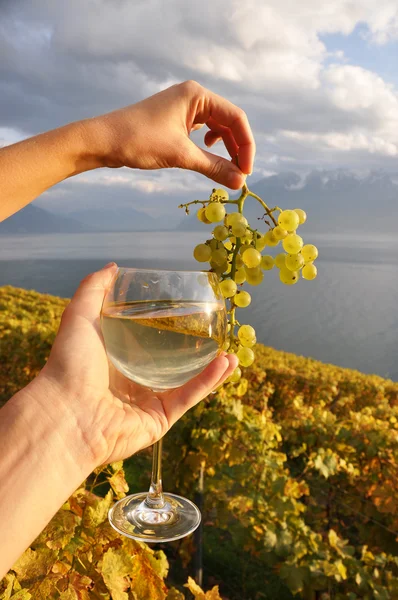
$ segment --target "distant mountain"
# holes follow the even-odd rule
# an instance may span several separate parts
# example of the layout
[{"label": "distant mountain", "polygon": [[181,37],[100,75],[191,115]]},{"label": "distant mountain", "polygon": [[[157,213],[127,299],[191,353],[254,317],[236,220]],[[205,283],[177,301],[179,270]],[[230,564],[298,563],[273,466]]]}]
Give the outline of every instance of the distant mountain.
[{"label": "distant mountain", "polygon": [[0,234],[14,234],[37,233],[67,233],[84,232],[93,230],[86,225],[84,225],[71,218],[60,216],[30,204],[0,223]]},{"label": "distant mountain", "polygon": [[[385,233],[395,233],[398,225],[398,177],[381,171],[360,175],[348,170],[340,169],[329,171],[315,170],[304,176],[291,172],[287,172],[267,177],[250,185],[250,189],[257,194],[271,207],[276,205],[286,208],[301,208],[308,212],[308,223],[305,228],[312,231],[349,233],[354,232]],[[203,225],[196,218],[196,210],[179,224],[178,229],[185,230],[203,230]],[[245,213],[253,224],[264,212],[255,201],[247,201]],[[210,232],[212,226],[208,226]]]},{"label": "distant mountain", "polygon": [[75,220],[92,229],[109,232],[114,231],[137,231],[160,230],[166,228],[164,220],[154,218],[143,212],[135,210],[129,206],[125,208],[102,208],[98,210],[86,209],[75,211],[70,214]]}]

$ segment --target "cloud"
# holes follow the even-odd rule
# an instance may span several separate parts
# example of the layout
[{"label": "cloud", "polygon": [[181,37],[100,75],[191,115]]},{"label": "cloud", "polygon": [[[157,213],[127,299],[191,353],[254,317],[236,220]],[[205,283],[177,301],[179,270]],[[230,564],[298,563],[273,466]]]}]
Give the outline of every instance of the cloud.
[{"label": "cloud", "polygon": [[[398,145],[398,97],[396,89],[374,71],[347,62],[342,49],[329,53],[326,34],[339,33],[348,36],[362,35],[368,44],[387,44],[398,38],[398,6],[395,0],[336,0],[332,1],[304,0],[292,8],[291,0],[204,0],[200,4],[183,0],[85,0],[73,0],[63,3],[36,0],[33,4],[22,0],[3,0],[0,28],[0,126],[30,134],[74,120],[100,114],[134,102],[176,82],[192,78],[242,106],[248,114],[255,133],[258,149],[255,172],[258,176],[285,168],[300,170],[312,167],[357,166],[365,162],[374,167],[394,165]],[[191,186],[203,187],[209,185],[203,178],[177,171],[170,173],[98,173],[75,179],[74,186],[102,188],[112,187],[115,191],[134,188],[142,194],[185,194]]]}]

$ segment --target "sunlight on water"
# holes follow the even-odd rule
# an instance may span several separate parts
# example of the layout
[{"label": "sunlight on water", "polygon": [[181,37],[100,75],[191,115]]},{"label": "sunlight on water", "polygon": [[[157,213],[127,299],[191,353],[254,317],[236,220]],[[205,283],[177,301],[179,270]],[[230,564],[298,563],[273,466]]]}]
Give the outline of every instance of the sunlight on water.
[{"label": "sunlight on water", "polygon": [[[391,237],[375,237],[333,235],[319,236],[307,233],[304,238],[317,244],[320,250],[318,265],[319,278],[313,282],[301,281],[295,286],[287,288],[280,283],[276,270],[266,273],[263,285],[250,289],[253,299],[250,312],[241,310],[240,319],[243,323],[246,315],[256,329],[258,341],[270,346],[336,364],[386,376],[398,381],[398,310],[396,299],[398,295],[398,241]],[[192,248],[207,235],[200,232],[163,232],[157,233],[134,233],[80,234],[61,234],[21,236],[0,236],[0,285],[9,284],[63,296],[71,296],[82,278],[111,260],[116,260],[120,265],[153,268],[201,269],[192,257]]]}]

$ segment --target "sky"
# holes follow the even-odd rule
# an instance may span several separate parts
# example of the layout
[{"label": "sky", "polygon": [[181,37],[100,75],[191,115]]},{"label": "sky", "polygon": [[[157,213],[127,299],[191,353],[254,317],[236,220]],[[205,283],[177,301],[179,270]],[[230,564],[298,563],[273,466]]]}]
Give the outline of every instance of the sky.
[{"label": "sky", "polygon": [[[203,0],[69,0],[65,2],[50,0],[0,0],[0,146],[73,121],[101,114],[138,101],[175,83],[191,78],[242,107],[247,113],[258,146],[252,181],[283,171],[306,172],[314,168],[329,169],[337,168],[398,170],[398,4],[396,0]],[[152,172],[102,169],[72,178],[47,192],[36,202],[41,206],[67,213],[82,207],[129,204],[152,215],[162,215],[171,210],[172,203],[208,195],[213,184],[202,176],[177,170]],[[197,132],[194,139],[200,144],[204,134]],[[220,144],[216,152],[227,156]]]}]

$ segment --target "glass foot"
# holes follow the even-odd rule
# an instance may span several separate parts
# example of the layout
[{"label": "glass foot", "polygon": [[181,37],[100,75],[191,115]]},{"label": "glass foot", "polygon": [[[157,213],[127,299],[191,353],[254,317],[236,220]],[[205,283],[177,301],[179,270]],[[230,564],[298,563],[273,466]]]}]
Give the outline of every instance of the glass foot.
[{"label": "glass foot", "polygon": [[199,526],[201,519],[200,511],[190,500],[174,494],[164,494],[165,505],[161,508],[150,508],[145,502],[148,493],[140,493],[125,497],[117,502],[109,511],[108,518],[113,528],[121,534],[131,538],[149,543],[173,541],[189,535]]}]

